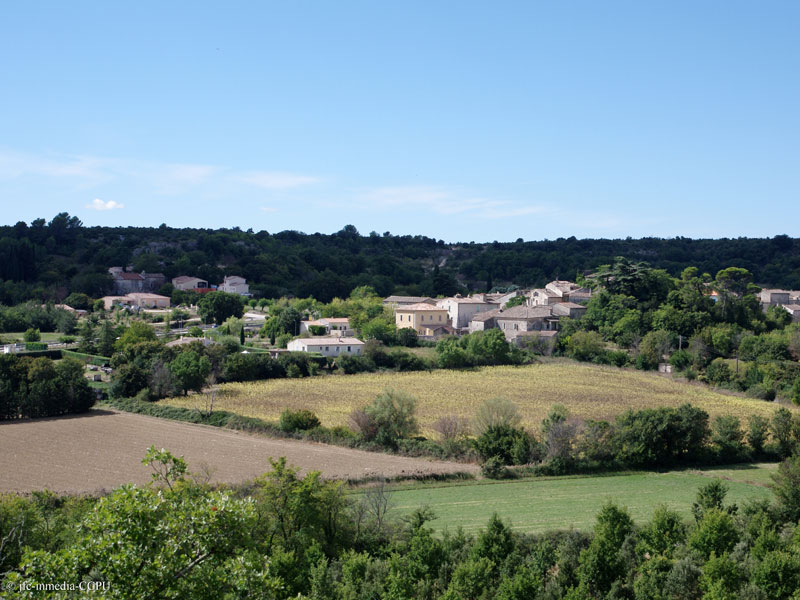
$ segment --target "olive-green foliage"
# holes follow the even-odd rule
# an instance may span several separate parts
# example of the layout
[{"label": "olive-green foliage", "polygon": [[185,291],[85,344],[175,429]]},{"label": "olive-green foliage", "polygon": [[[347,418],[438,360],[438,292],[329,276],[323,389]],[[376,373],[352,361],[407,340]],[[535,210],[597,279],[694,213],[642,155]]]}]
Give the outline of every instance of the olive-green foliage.
[{"label": "olive-green foliage", "polygon": [[519,425],[521,418],[518,407],[511,401],[505,398],[497,397],[488,399],[483,402],[479,408],[474,418],[474,430],[476,434],[481,435],[491,427],[504,426],[514,428]]},{"label": "olive-green foliage", "polygon": [[588,548],[581,553],[578,574],[580,582],[592,595],[599,595],[607,593],[615,582],[623,577],[625,570],[625,564],[621,551],[624,541],[633,531],[633,523],[627,512],[612,503],[604,505],[597,517],[597,523],[594,530],[594,537]]},{"label": "olive-green foliage", "polygon": [[301,409],[303,410],[293,411],[286,409],[281,413],[279,425],[282,431],[291,432],[312,429],[319,426],[320,422],[317,416],[312,411]]},{"label": "olive-green foliage", "polygon": [[796,556],[800,532],[764,503],[746,507],[746,518],[736,520],[725,510],[710,508],[686,540],[687,525],[665,507],[658,508],[650,522],[637,529],[626,510],[610,503],[601,508],[592,534],[568,531],[532,536],[518,533],[495,515],[475,537],[459,531],[435,535],[426,523],[435,517],[428,508],[417,509],[401,522],[385,512],[390,499],[380,484],[367,493],[346,494],[342,483],[321,480],[318,472],[301,476],[282,459],[271,462],[271,470],[244,490],[215,489],[194,479],[183,459],[151,446],[143,462],[153,470],[153,483],[143,487],[123,486],[102,499],[61,498],[46,492],[30,497],[0,496],[0,564],[5,590],[16,589],[14,597],[36,599],[41,593],[23,590],[22,583],[91,580],[108,582],[105,598],[237,598],[354,600],[363,598],[481,600],[620,598],[683,600],[705,598],[791,599],[800,584],[800,562]]},{"label": "olive-green foliage", "polygon": [[769,421],[763,417],[756,415],[751,415],[748,420],[747,442],[756,454],[762,453],[769,432]]},{"label": "olive-green foliage", "polygon": [[519,350],[506,340],[502,331],[496,328],[483,331],[477,331],[459,338],[453,337],[446,337],[439,341],[436,346],[437,361],[441,368],[458,368],[476,366],[518,364],[523,360]]},{"label": "olive-green foliage", "polygon": [[193,350],[186,350],[179,353],[177,357],[169,363],[169,368],[176,380],[180,389],[186,394],[190,391],[200,391],[204,386],[211,371],[211,363],[208,357],[204,356]]},{"label": "olive-green foliage", "polygon": [[19,356],[15,354],[0,355],[0,420],[28,417],[36,418],[84,412],[93,406],[96,399],[84,376],[84,364],[76,359],[67,357],[57,362],[45,357],[33,358]]},{"label": "olive-green foliage", "polygon": [[214,322],[219,325],[230,317],[241,317],[243,313],[243,301],[240,295],[232,293],[218,291],[214,291],[203,295],[198,302],[198,310],[201,316],[207,322]]},{"label": "olive-green foliage", "polygon": [[688,540],[691,547],[697,550],[705,557],[709,557],[713,554],[719,556],[732,550],[739,538],[739,534],[732,516],[726,511],[714,508],[705,511],[702,518]]},{"label": "olive-green foliage", "polygon": [[617,458],[624,463],[635,465],[665,464],[684,460],[693,459],[702,454],[706,441],[709,437],[708,416],[704,411],[687,404],[677,408],[644,409],[639,411],[629,410],[617,418],[614,441]]},{"label": "olive-green foliage", "polygon": [[485,430],[475,441],[475,447],[481,458],[485,461],[493,457],[499,458],[505,465],[520,464],[527,464],[530,460],[532,445],[530,436],[522,429],[500,424],[492,426]]},{"label": "olive-green foliage", "polygon": [[772,476],[773,480],[772,489],[776,497],[779,506],[787,519],[796,522],[800,517],[800,455],[796,454],[780,464],[777,472]]},{"label": "olive-green foliage", "polygon": [[124,352],[130,346],[143,342],[153,342],[157,339],[154,330],[152,326],[142,321],[133,321],[126,330],[122,334],[115,344],[115,350],[119,352]]},{"label": "olive-green foliage", "polygon": [[419,427],[414,415],[416,408],[417,401],[415,397],[405,392],[399,390],[387,389],[375,398],[372,404],[364,408],[364,413],[375,423],[375,440],[380,444],[390,447],[396,445],[398,440],[411,437],[419,431]]}]

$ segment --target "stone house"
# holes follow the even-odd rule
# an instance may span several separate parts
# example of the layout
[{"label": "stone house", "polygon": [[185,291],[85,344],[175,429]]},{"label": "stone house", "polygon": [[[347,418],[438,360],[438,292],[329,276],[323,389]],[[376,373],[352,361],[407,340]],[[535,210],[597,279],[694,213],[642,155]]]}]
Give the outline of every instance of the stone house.
[{"label": "stone house", "polygon": [[554,315],[551,307],[543,306],[532,307],[522,306],[516,306],[509,309],[502,309],[494,318],[497,327],[502,330],[507,340],[513,341],[520,333],[532,331],[552,331],[557,330],[559,317]]},{"label": "stone house", "polygon": [[791,314],[793,322],[800,322],[800,303],[796,304],[786,304],[781,307]]},{"label": "stone house", "polygon": [[112,277],[112,293],[116,295],[125,295],[134,292],[145,292],[145,279],[140,273],[128,272],[120,270],[115,270],[121,268],[113,268],[108,270]]},{"label": "stone house", "polygon": [[763,307],[765,308],[776,305],[789,304],[791,300],[790,301],[791,292],[786,290],[774,289],[762,289],[760,293],[760,300]]},{"label": "stone house", "polygon": [[172,279],[173,287],[178,290],[191,290],[208,289],[209,285],[208,281],[196,277],[186,276],[180,276]]},{"label": "stone house", "polygon": [[499,306],[496,303],[490,302],[479,297],[466,297],[456,296],[449,298],[441,299],[436,302],[436,306],[447,310],[449,320],[453,328],[458,329],[467,328],[475,315],[484,312],[495,309]]},{"label": "stone house", "polygon": [[588,307],[572,302],[562,302],[551,305],[553,315],[560,317],[568,317],[574,319],[580,319],[586,312]]},{"label": "stone house", "polygon": [[424,325],[449,325],[449,316],[447,310],[424,302],[403,306],[396,306],[395,313],[396,326],[398,329],[405,328],[414,328],[420,336],[424,335]]},{"label": "stone house", "polygon": [[408,306],[419,303],[436,304],[435,300],[429,297],[407,296],[391,295],[383,300],[382,303],[385,306],[397,307],[400,306]]},{"label": "stone house", "polygon": [[530,306],[546,306],[566,302],[571,302],[579,304],[586,304],[591,297],[591,290],[581,287],[575,283],[567,281],[556,280],[549,283],[543,288],[534,289],[530,292],[528,302]]}]

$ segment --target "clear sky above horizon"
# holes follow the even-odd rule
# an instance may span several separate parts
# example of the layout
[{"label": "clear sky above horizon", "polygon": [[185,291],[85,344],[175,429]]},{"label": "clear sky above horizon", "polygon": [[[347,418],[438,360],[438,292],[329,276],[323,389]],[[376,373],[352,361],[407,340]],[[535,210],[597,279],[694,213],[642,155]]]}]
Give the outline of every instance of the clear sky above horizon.
[{"label": "clear sky above horizon", "polygon": [[450,241],[481,241],[570,237],[764,237],[783,233],[800,237],[800,2],[644,1],[600,2],[137,2],[18,2],[0,6],[0,225],[68,212],[90,225],[230,227],[331,233],[351,223],[363,233],[421,234]]}]

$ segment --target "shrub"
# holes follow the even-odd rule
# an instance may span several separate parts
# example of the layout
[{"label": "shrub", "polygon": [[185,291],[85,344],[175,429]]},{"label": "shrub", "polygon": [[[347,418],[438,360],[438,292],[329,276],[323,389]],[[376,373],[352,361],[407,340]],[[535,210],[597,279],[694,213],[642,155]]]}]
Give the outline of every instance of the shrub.
[{"label": "shrub", "polygon": [[504,479],[509,477],[510,473],[502,459],[494,455],[486,460],[481,467],[481,472],[482,476],[491,479]]},{"label": "shrub", "polygon": [[477,452],[484,461],[494,457],[499,458],[505,465],[518,464],[524,464],[528,462],[531,454],[531,441],[527,433],[522,429],[503,424],[490,427],[476,439],[475,444]]},{"label": "shrub", "polygon": [[713,423],[711,440],[718,450],[723,459],[730,460],[740,455],[744,449],[742,442],[744,435],[741,429],[740,421],[737,417],[728,415],[716,417]]},{"label": "shrub", "polygon": [[279,426],[282,431],[289,432],[293,432],[303,430],[308,430],[320,426],[320,422],[317,416],[311,411],[303,409],[296,411],[292,411],[288,408],[281,413],[280,417]]},{"label": "shrub", "polygon": [[628,363],[629,359],[628,353],[622,350],[612,350],[605,353],[605,362],[608,364],[619,367],[623,367]]},{"label": "shrub", "polygon": [[519,425],[521,418],[517,406],[510,400],[503,398],[492,398],[485,401],[479,408],[475,418],[475,433],[480,436],[490,428],[500,426],[505,426],[511,428],[515,428]]},{"label": "shrub", "polygon": [[418,335],[415,329],[408,327],[404,327],[397,330],[396,335],[396,341],[398,345],[409,347],[416,347],[418,344]]},{"label": "shrub", "polygon": [[696,530],[689,539],[689,545],[700,552],[703,556],[708,557],[713,553],[719,556],[732,550],[739,538],[735,523],[732,516],[727,512],[715,508],[706,511]]},{"label": "shrub", "polygon": [[360,437],[366,441],[373,441],[377,433],[378,429],[377,424],[371,415],[367,413],[364,408],[354,410],[350,415],[349,420],[353,429]]},{"label": "shrub", "polygon": [[675,370],[682,371],[688,368],[691,364],[691,356],[689,352],[685,350],[681,349],[674,352],[670,357],[669,363]]},{"label": "shrub", "polygon": [[28,328],[24,333],[23,338],[25,342],[39,342],[41,339],[40,329]]},{"label": "shrub", "polygon": [[465,437],[469,434],[469,425],[466,419],[455,415],[448,415],[440,418],[432,425],[432,429],[438,433],[444,441],[450,441],[459,439]]},{"label": "shrub", "polygon": [[762,400],[771,401],[775,399],[776,394],[774,389],[762,383],[757,383],[750,386],[746,392],[748,397]]},{"label": "shrub", "polygon": [[399,439],[410,437],[420,431],[414,414],[417,402],[416,398],[404,392],[397,390],[387,389],[375,398],[372,404],[366,407],[363,412],[374,422],[376,429],[374,439],[383,446],[394,447]]},{"label": "shrub", "polygon": [[702,456],[706,440],[709,436],[708,421],[708,414],[704,411],[687,404],[677,408],[644,409],[639,411],[630,410],[617,417],[614,438],[615,454],[620,461],[632,465],[657,465]]},{"label": "shrub", "polygon": [[763,417],[756,415],[751,415],[748,420],[747,442],[755,453],[759,454],[763,451],[765,443],[767,439],[769,428],[769,422]]},{"label": "shrub", "polygon": [[604,343],[600,334],[592,331],[577,331],[568,338],[567,343],[567,352],[568,356],[580,361],[591,361],[603,354],[604,348]]},{"label": "shrub", "polygon": [[776,473],[772,475],[773,483],[771,487],[781,510],[789,521],[796,522],[800,519],[800,455],[795,455],[780,464]]},{"label": "shrub", "polygon": [[732,377],[732,373],[729,365],[724,361],[726,360],[716,357],[706,369],[706,377],[710,383],[717,386],[726,384],[730,382]]},{"label": "shrub", "polygon": [[339,369],[346,374],[354,374],[364,372],[372,372],[376,370],[376,365],[371,359],[365,356],[345,355],[337,358],[336,363]]}]

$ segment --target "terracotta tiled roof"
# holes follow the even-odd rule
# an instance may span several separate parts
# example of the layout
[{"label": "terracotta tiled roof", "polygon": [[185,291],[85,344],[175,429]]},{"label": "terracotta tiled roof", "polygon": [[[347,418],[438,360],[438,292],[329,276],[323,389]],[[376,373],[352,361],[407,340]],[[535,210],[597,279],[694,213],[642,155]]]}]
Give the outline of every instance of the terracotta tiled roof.
[{"label": "terracotta tiled roof", "polygon": [[141,280],[145,279],[138,273],[124,272],[113,273],[114,278],[125,280]]},{"label": "terracotta tiled roof", "polygon": [[398,306],[396,311],[400,312],[409,311],[444,311],[446,309],[422,302],[406,306]]}]

